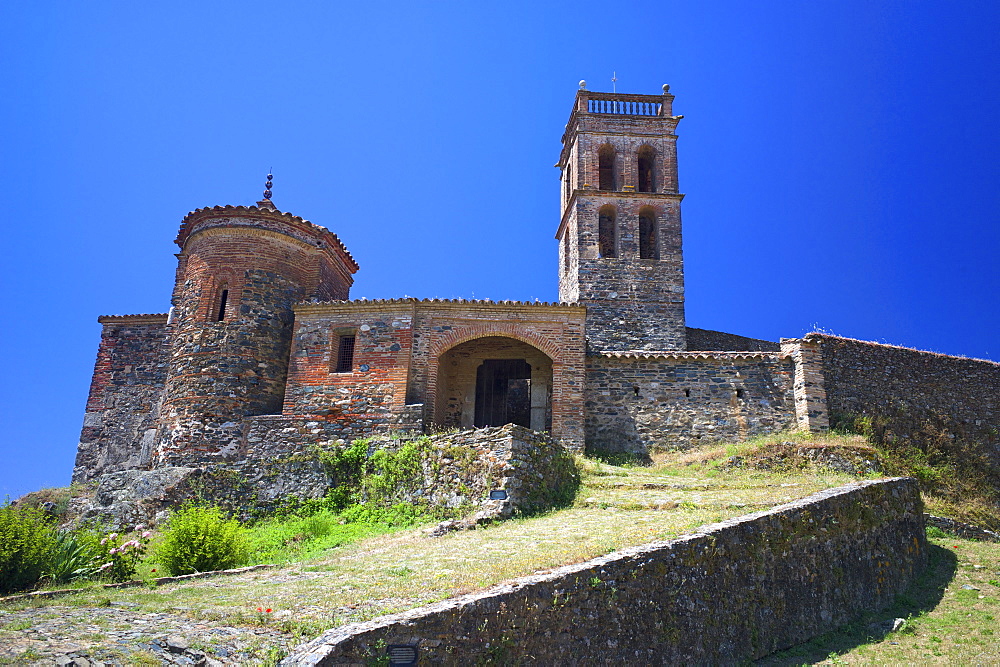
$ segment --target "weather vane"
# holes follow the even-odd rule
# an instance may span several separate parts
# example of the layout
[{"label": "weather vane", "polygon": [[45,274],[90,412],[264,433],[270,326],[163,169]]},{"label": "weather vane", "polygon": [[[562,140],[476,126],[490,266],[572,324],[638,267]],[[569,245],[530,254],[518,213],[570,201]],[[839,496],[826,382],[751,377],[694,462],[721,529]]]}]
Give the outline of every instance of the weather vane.
[{"label": "weather vane", "polygon": [[613,72],[612,80],[613,86],[613,93],[616,93],[616,83],[617,79],[615,70]]},{"label": "weather vane", "polygon": [[267,178],[263,195],[264,199],[270,201],[272,196],[272,190],[271,192],[273,176],[269,169],[269,173],[267,174]]}]

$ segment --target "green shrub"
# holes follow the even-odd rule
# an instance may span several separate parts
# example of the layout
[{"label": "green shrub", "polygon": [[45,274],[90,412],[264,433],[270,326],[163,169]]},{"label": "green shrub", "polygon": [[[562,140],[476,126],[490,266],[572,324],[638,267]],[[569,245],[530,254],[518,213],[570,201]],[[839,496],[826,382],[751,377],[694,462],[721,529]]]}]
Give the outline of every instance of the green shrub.
[{"label": "green shrub", "polygon": [[0,594],[31,588],[38,582],[47,566],[55,540],[49,519],[43,511],[28,507],[14,507],[6,503],[0,506]]},{"label": "green shrub", "polygon": [[97,574],[97,566],[96,561],[99,556],[96,540],[90,536],[67,531],[60,531],[56,534],[48,565],[44,574],[55,583],[66,583],[81,579],[87,579]]},{"label": "green shrub", "polygon": [[229,518],[216,506],[193,504],[184,506],[172,514],[157,553],[157,559],[172,576],[231,568],[242,564],[247,559],[247,547],[246,530],[234,519]]}]

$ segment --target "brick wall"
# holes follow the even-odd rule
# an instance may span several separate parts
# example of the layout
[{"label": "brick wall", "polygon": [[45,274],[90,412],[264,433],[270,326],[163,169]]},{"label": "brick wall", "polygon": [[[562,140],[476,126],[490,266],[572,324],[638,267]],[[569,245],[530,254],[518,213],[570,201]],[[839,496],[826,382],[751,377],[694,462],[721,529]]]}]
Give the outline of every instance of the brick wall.
[{"label": "brick wall", "polygon": [[[266,201],[259,207],[219,207],[190,213],[182,223],[177,242],[181,247],[173,299],[174,321],[170,360],[157,439],[156,461],[158,465],[187,465],[239,456],[246,435],[244,417],[281,412],[294,317],[292,306],[303,298],[326,296],[346,298],[356,265],[336,237],[323,228],[271,208]],[[227,290],[226,307],[222,308],[222,290]]]},{"label": "brick wall", "polygon": [[504,664],[531,657],[533,663],[555,665],[742,664],[806,641],[872,611],[885,608],[906,589],[927,564],[927,546],[919,490],[912,478],[861,482],[826,491],[777,508],[701,528],[699,532],[673,540],[634,547],[402,613],[335,628],[294,650],[281,665],[359,665],[384,655],[386,644],[411,643],[417,646],[421,664],[464,665],[489,661]]},{"label": "brick wall", "polygon": [[153,315],[107,316],[99,318],[103,328],[87,404],[73,476],[73,482],[83,482],[107,472],[148,466],[151,460],[159,403],[166,375],[168,328],[166,314]]},{"label": "brick wall", "polygon": [[658,449],[682,448],[719,440],[734,440],[776,431],[794,426],[793,364],[789,358],[777,353],[680,352],[671,354],[615,353],[587,356],[586,412],[586,446],[589,453],[629,453],[644,456]]},{"label": "brick wall", "polygon": [[[470,341],[481,341],[477,358],[510,358],[512,342],[541,366],[551,365],[551,422],[553,435],[569,447],[583,448],[584,309],[577,306],[486,301],[401,299],[380,301],[361,301],[300,304],[296,309],[296,327],[284,407],[284,414],[321,415],[333,420],[370,420],[382,430],[392,430],[391,419],[408,405],[424,404],[423,424],[430,428],[437,418],[449,423],[449,403],[456,406],[455,383],[464,376],[451,376],[452,384],[439,373],[442,356]],[[353,368],[350,373],[333,373],[335,341],[339,331],[354,331],[356,336]],[[446,358],[447,368],[455,358]],[[485,340],[495,339],[492,348]]]}]

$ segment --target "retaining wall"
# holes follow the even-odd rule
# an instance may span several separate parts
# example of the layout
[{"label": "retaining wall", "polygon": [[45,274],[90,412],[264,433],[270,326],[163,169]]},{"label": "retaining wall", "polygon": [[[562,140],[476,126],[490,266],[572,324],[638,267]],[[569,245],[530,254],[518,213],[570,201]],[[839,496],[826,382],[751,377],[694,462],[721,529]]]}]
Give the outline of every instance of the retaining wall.
[{"label": "retaining wall", "polygon": [[467,665],[485,660],[552,665],[649,664],[727,664],[751,660],[797,644],[854,619],[860,612],[887,607],[926,564],[927,548],[921,502],[915,480],[900,478],[854,483],[766,511],[704,527],[699,533],[633,548],[399,614],[336,628],[301,646],[282,665],[340,665],[364,663],[384,653],[386,645],[406,642],[418,646],[421,664]]}]

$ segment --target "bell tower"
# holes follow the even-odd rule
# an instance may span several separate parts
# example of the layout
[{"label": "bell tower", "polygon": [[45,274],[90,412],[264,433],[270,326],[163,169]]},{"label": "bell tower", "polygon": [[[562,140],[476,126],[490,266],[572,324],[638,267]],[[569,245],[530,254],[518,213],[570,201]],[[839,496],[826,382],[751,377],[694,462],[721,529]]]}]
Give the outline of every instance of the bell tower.
[{"label": "bell tower", "polygon": [[556,236],[559,241],[559,300],[587,305],[587,341],[590,350],[684,350],[686,345],[680,206],[683,195],[678,193],[675,128],[682,117],[672,115],[673,96],[664,84],[662,96],[590,92],[582,81],[562,141],[563,145],[558,166],[561,170],[561,220]]}]

